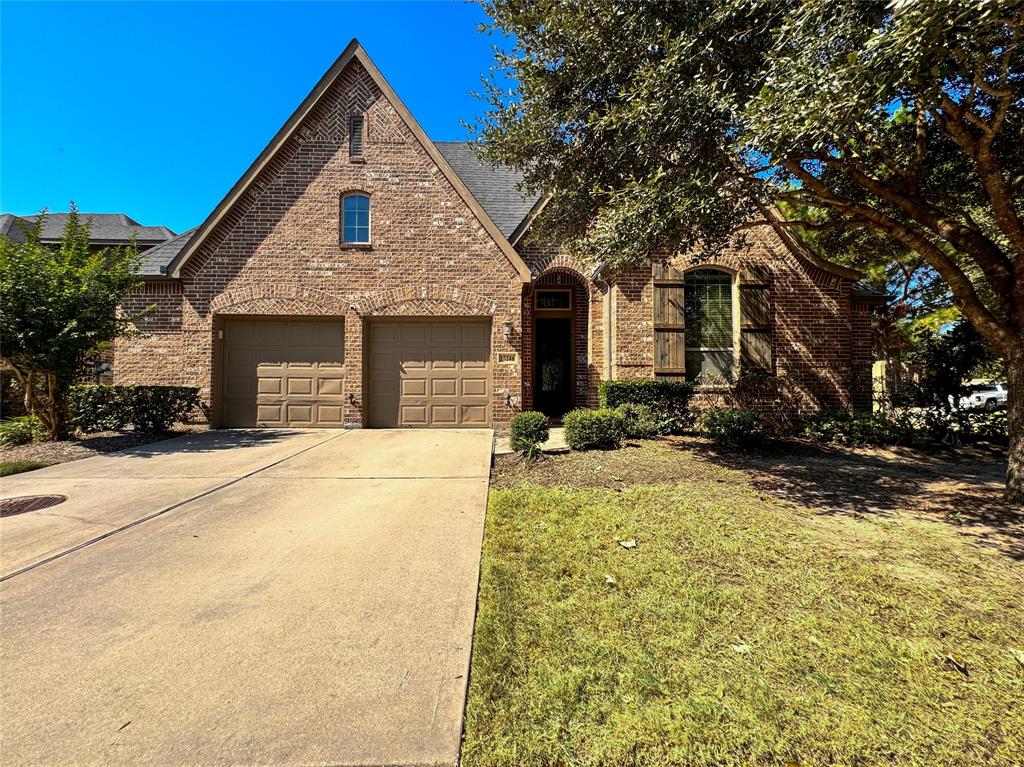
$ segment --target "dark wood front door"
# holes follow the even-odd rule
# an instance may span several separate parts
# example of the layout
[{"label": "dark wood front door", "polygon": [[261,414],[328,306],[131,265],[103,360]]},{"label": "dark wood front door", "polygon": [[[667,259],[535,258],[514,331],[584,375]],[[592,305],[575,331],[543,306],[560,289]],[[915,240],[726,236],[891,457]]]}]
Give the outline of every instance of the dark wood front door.
[{"label": "dark wood front door", "polygon": [[558,418],[573,408],[572,317],[538,317],[535,322],[534,387],[536,409],[553,418]]}]

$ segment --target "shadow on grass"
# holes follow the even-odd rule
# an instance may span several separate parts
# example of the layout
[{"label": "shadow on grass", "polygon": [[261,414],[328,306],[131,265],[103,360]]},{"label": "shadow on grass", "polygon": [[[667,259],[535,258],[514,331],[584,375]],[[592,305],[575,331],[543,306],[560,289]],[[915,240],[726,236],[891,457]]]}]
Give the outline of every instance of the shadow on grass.
[{"label": "shadow on grass", "polygon": [[1003,501],[1002,494],[1006,468],[1005,452],[994,448],[974,446],[931,453],[902,448],[879,450],[853,449],[795,441],[782,442],[760,451],[722,448],[699,438],[681,438],[671,441],[675,449],[686,450],[712,463],[748,473],[759,490],[826,514],[872,515],[883,516],[899,512],[918,514],[959,526],[962,532],[997,547],[1016,559],[1024,559],[1024,507]]}]

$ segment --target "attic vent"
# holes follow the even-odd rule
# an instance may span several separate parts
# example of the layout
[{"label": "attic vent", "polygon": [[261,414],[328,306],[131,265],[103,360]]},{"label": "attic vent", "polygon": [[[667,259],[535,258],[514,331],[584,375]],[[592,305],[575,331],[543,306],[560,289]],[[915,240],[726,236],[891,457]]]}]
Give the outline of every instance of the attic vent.
[{"label": "attic vent", "polygon": [[364,115],[352,115],[350,119],[350,157],[362,157],[364,153]]}]

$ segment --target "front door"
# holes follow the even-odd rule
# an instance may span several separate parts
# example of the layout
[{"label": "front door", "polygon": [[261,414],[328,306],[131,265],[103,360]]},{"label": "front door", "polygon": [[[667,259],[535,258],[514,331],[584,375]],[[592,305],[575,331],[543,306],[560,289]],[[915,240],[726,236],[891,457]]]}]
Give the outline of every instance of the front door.
[{"label": "front door", "polygon": [[572,358],[572,317],[538,317],[535,321],[535,339],[534,378],[535,408],[549,417],[559,418],[573,407],[572,383],[573,379]]}]

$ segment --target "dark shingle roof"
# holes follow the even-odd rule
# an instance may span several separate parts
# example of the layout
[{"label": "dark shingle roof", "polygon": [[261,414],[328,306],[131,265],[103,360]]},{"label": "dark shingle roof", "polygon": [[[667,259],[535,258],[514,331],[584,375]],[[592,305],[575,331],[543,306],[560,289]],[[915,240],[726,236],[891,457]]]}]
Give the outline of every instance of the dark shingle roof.
[{"label": "dark shingle roof", "polygon": [[885,301],[887,297],[886,293],[875,288],[869,284],[863,281],[857,281],[852,286],[852,293],[854,297],[866,300],[873,300],[881,302]]},{"label": "dark shingle roof", "polygon": [[[79,213],[79,220],[91,224],[90,241],[99,245],[128,243],[133,233],[140,244],[149,244],[166,241],[174,236],[174,232],[165,226],[145,226],[124,214],[116,213]],[[42,226],[41,242],[59,242],[69,214],[65,213],[48,213]],[[23,236],[20,228],[13,223],[18,217],[28,226],[32,226],[39,219],[36,215],[16,217],[10,214],[4,214],[0,219],[0,233],[15,240],[21,240]]]},{"label": "dark shingle roof", "polygon": [[509,238],[540,198],[536,195],[524,197],[517,187],[523,175],[504,167],[494,167],[483,163],[477,156],[472,145],[466,142],[433,142],[437,148],[462,180],[471,193],[505,236]]},{"label": "dark shingle roof", "polygon": [[194,227],[144,252],[140,273],[145,276],[162,276],[166,268],[189,242],[196,231],[198,227]]}]

